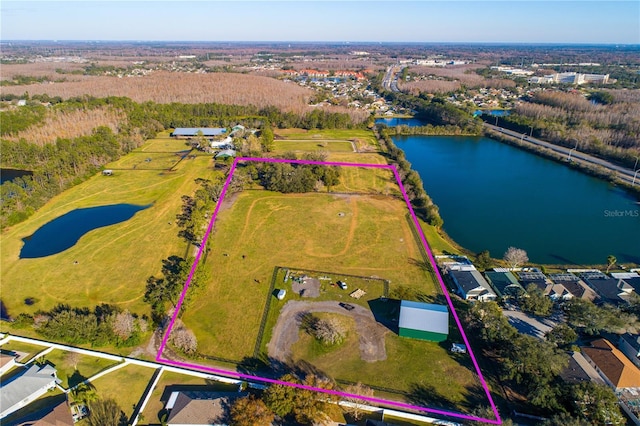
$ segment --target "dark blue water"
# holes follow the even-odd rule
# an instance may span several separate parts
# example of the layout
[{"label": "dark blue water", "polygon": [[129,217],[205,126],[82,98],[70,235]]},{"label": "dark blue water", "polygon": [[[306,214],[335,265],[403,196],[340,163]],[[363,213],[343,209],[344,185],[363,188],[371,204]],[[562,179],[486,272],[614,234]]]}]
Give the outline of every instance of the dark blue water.
[{"label": "dark blue water", "polygon": [[41,227],[32,235],[23,239],[24,245],[20,253],[20,258],[39,258],[59,253],[75,245],[82,236],[92,230],[122,222],[131,219],[136,213],[149,207],[130,204],[117,204],[87,208],[77,209],[69,212],[49,222]]},{"label": "dark blue water", "polygon": [[405,125],[410,127],[423,126],[427,124],[418,119],[412,118],[379,118],[375,120],[375,124],[384,124],[390,127],[392,126]]},{"label": "dark blue water", "polygon": [[0,171],[0,185],[6,181],[11,181],[16,178],[33,174],[34,173],[28,170],[13,169],[1,168]]},{"label": "dark blue water", "polygon": [[405,136],[393,138],[397,145],[405,152],[407,159],[422,178],[425,190],[439,207],[446,232],[462,246],[476,252],[488,249],[493,257],[501,258],[509,245],[525,249],[533,262],[552,264],[605,264],[608,255],[614,254],[620,262],[640,262],[640,207],[635,198],[619,188],[558,163],[484,137]]},{"label": "dark blue water", "polygon": [[499,109],[497,110],[477,110],[474,112],[474,116],[483,115],[487,115],[497,117],[507,116],[511,114],[509,110],[503,110]]}]

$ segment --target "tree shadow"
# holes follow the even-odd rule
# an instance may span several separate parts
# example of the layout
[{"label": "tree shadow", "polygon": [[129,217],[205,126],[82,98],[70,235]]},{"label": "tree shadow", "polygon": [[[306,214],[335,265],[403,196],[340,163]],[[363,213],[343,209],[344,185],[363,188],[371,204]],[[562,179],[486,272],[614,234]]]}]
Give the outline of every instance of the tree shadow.
[{"label": "tree shadow", "polygon": [[398,322],[400,310],[400,300],[384,298],[379,298],[377,299],[369,300],[368,303],[370,309],[376,321],[387,328],[395,334],[399,334]]},{"label": "tree shadow", "polygon": [[88,379],[89,378],[85,376],[80,373],[78,369],[76,369],[71,376],[68,377],[68,384],[69,388],[72,388],[78,385]]},{"label": "tree shadow", "polygon": [[450,409],[455,408],[455,404],[448,398],[440,393],[433,385],[427,384],[421,384],[415,383],[410,386],[408,398],[411,403],[423,407],[441,408]]},{"label": "tree shadow", "polygon": [[8,313],[6,306],[2,300],[0,300],[0,320],[9,321],[11,321],[11,318]]}]

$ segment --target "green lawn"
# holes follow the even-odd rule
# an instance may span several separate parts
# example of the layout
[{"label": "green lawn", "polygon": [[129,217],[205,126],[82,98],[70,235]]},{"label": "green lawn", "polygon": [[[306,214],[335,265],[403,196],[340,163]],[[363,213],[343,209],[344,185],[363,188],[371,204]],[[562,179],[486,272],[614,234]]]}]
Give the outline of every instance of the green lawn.
[{"label": "green lawn", "polygon": [[210,285],[199,293],[183,317],[183,321],[196,332],[200,353],[237,361],[252,355],[274,267],[284,266],[354,275],[375,276],[390,280],[391,287],[401,285],[417,287],[427,294],[434,294],[437,290],[431,278],[418,264],[420,251],[406,220],[406,204],[392,197],[380,196],[335,195],[315,193],[301,194],[282,194],[263,191],[249,191],[239,194],[235,203],[218,215],[215,232],[210,238],[211,247],[206,266],[211,269],[213,279]]},{"label": "green lawn", "polygon": [[134,365],[128,365],[95,380],[91,382],[95,388],[99,397],[102,399],[110,398],[115,400],[122,409],[128,418],[130,418],[135,408],[139,402],[146,388],[154,373],[155,369]]},{"label": "green lawn", "polygon": [[300,331],[300,338],[293,347],[293,359],[309,361],[314,367],[341,382],[361,382],[375,390],[375,395],[379,397],[397,399],[402,396],[390,392],[394,391],[430,395],[419,403],[424,406],[438,406],[456,410],[463,410],[468,404],[468,394],[476,382],[469,357],[453,358],[446,348],[446,342],[441,344],[400,337],[391,332],[386,334],[385,343],[387,354],[387,360],[368,363],[361,360],[359,351],[358,336],[352,326],[344,343],[331,350],[318,350],[320,344],[306,332]]},{"label": "green lawn", "polygon": [[[162,259],[174,254],[185,255],[186,243],[177,236],[178,230],[175,219],[181,208],[183,194],[193,194],[196,187],[194,180],[198,177],[210,177],[213,173],[210,155],[182,161],[172,173],[160,170],[117,170],[118,167],[128,167],[147,155],[173,155],[169,154],[140,154],[141,150],[163,150],[173,145],[176,150],[184,149],[183,142],[161,138],[148,141],[142,148],[107,166],[115,169],[113,177],[97,175],[55,197],[26,221],[3,231],[0,247],[0,291],[9,315],[50,309],[58,303],[66,303],[75,306],[92,306],[102,303],[111,303],[141,314],[150,310],[142,300],[147,277],[159,273]],[[44,224],[74,209],[118,203],[128,203],[152,206],[139,212],[128,221],[93,230],[82,236],[76,245],[60,253],[41,258],[19,259],[23,238],[32,234]],[[36,301],[30,306],[24,302],[28,297]]]},{"label": "green lawn", "polygon": [[298,140],[304,139],[309,140],[343,140],[355,142],[359,152],[363,151],[379,149],[377,141],[372,131],[361,129],[326,129],[322,130],[288,129],[278,129],[274,131],[276,137],[285,139]]},{"label": "green lawn", "polygon": [[61,386],[67,389],[74,386],[108,367],[116,364],[116,362],[107,359],[85,355],[77,354],[77,359],[69,352],[55,349],[43,358],[57,369],[57,377],[62,381]]},{"label": "green lawn", "polygon": [[300,140],[274,140],[275,152],[279,152],[292,151],[297,152],[302,151],[306,152],[315,151],[340,152],[353,152],[353,146],[351,142],[347,141],[321,140],[316,141]]},{"label": "green lawn", "polygon": [[160,416],[172,391],[187,390],[226,391],[237,391],[237,385],[227,384],[216,382],[198,377],[171,372],[164,372],[153,391],[145,409],[142,414],[143,418],[139,424],[144,425],[160,425]]}]

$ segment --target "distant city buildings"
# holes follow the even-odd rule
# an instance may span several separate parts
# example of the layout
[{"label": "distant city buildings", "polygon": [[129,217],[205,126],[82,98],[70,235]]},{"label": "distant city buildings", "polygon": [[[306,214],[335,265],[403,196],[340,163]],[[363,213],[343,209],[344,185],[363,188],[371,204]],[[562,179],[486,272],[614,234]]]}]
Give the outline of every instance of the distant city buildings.
[{"label": "distant city buildings", "polygon": [[580,85],[589,83],[600,84],[605,84],[609,83],[609,74],[588,74],[573,72],[566,72],[562,73],[558,73],[542,76],[544,77],[535,76],[528,79],[528,83],[543,84],[559,84],[559,83]]}]

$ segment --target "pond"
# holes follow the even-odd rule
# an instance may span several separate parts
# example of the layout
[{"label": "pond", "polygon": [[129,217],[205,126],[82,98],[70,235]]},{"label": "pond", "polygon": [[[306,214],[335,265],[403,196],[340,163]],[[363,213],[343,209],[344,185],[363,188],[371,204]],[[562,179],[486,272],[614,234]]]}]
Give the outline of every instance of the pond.
[{"label": "pond", "polygon": [[28,170],[15,169],[5,168],[0,168],[0,184],[1,184],[7,181],[11,181],[19,177],[33,175],[33,172]]},{"label": "pond", "polygon": [[114,204],[73,210],[47,223],[34,232],[31,236],[23,238],[24,243],[19,258],[39,258],[59,253],[70,248],[76,244],[81,237],[92,230],[126,221],[130,219],[138,212],[147,208],[152,205],[143,206],[130,204]]},{"label": "pond", "polygon": [[423,121],[415,118],[392,117],[390,118],[379,118],[375,120],[375,124],[384,124],[389,127],[403,125],[411,127],[423,126],[426,125]]}]

